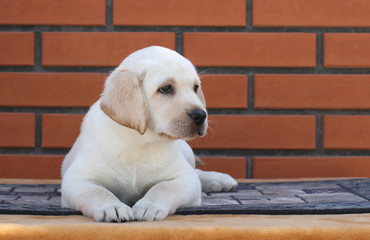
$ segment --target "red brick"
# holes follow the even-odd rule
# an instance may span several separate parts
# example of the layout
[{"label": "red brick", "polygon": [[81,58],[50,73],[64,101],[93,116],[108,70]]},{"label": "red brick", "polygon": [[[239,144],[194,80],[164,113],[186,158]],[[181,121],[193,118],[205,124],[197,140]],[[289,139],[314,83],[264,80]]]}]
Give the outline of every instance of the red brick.
[{"label": "red brick", "polygon": [[[206,137],[190,142],[191,146],[195,148],[212,149],[315,149],[316,120],[314,116],[237,116],[215,115],[210,117],[210,128]],[[61,114],[43,114],[42,141],[42,146],[46,148],[67,148],[71,147],[78,135],[83,115]]]},{"label": "red brick", "polygon": [[0,73],[0,106],[4,106],[53,107],[85,107],[89,106],[99,98],[103,88],[104,81],[108,74],[82,73]]},{"label": "red brick", "polygon": [[156,33],[152,32],[148,33],[142,32],[118,32],[114,33],[98,32],[72,32],[56,33],[51,32],[47,33],[43,33],[42,60],[42,65],[47,66],[117,66],[123,59],[136,50],[153,45],[160,45],[171,49],[175,49],[175,33]]},{"label": "red brick", "polygon": [[202,86],[206,100],[207,108],[247,108],[248,77],[245,75],[228,75],[226,74],[214,75],[200,75],[202,83]]},{"label": "red brick", "polygon": [[80,130],[81,122],[82,124],[83,115],[77,114],[76,115],[70,114],[44,114],[42,117],[42,148],[70,148],[76,140]]},{"label": "red brick", "polygon": [[352,116],[337,115],[333,116],[323,116],[323,145],[324,149],[370,149],[370,116]]},{"label": "red brick", "polygon": [[0,178],[7,178],[30,179],[59,179],[61,178],[60,174],[62,161],[65,156],[55,155],[0,155]]},{"label": "red brick", "polygon": [[30,66],[34,65],[34,33],[9,32],[0,32],[0,65],[17,66]]},{"label": "red brick", "polygon": [[[82,73],[0,73],[0,106],[54,107],[86,107],[91,105],[98,99],[103,87],[104,81],[108,74]],[[202,75],[202,83],[207,102],[208,108],[247,108],[247,75]]]},{"label": "red brick", "polygon": [[329,177],[370,177],[370,157],[253,157],[253,178],[306,178]]},{"label": "red brick", "polygon": [[49,0],[2,0],[0,3],[0,24],[15,25],[98,25],[102,26],[105,25],[105,8],[106,0],[65,0],[61,1]]},{"label": "red brick", "polygon": [[27,113],[0,113],[0,147],[19,148],[24,148],[35,147],[35,114]]},{"label": "red brick", "polygon": [[293,116],[273,115],[269,116],[219,115],[210,116],[210,127],[206,136],[197,140],[190,142],[191,146],[198,149],[315,149],[316,119],[314,116]]},{"label": "red brick", "polygon": [[247,170],[246,162],[246,158],[240,157],[201,157],[202,161],[206,164],[203,166],[197,168],[207,171],[215,171],[229,174],[230,175],[235,178],[246,178],[246,168]]},{"label": "red brick", "polygon": [[253,26],[260,27],[370,27],[370,2],[367,0],[326,0],[324,1],[320,0],[253,0]]},{"label": "red brick", "polygon": [[113,5],[113,25],[156,26],[160,25],[165,26],[246,26],[246,0],[235,0],[231,1],[225,0],[204,0],[200,1],[194,0],[177,0],[175,1],[159,0],[154,1],[150,0],[143,0],[139,1],[135,0],[114,0]]},{"label": "red brick", "polygon": [[316,67],[316,34],[308,33],[184,33],[184,56],[190,59],[196,66],[239,67]]},{"label": "red brick", "polygon": [[328,68],[366,68],[370,67],[370,33],[325,33],[324,36],[324,66]]},{"label": "red brick", "polygon": [[257,74],[254,78],[255,95],[254,100],[255,108],[272,109],[370,109],[370,75],[322,75],[272,74],[268,75],[262,74]]}]

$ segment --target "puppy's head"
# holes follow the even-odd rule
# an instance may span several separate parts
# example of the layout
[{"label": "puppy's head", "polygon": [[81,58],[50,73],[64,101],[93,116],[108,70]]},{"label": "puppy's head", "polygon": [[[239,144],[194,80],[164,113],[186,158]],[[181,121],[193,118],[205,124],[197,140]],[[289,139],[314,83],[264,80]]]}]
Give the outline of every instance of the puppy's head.
[{"label": "puppy's head", "polygon": [[174,51],[161,47],[149,47],[133,53],[124,60],[111,74],[106,81],[104,90],[101,99],[101,108],[105,114],[118,123],[126,127],[134,129],[143,135],[148,129],[160,136],[171,139],[186,139],[186,140],[205,135],[208,126],[205,102],[199,78],[193,65],[186,59]]}]

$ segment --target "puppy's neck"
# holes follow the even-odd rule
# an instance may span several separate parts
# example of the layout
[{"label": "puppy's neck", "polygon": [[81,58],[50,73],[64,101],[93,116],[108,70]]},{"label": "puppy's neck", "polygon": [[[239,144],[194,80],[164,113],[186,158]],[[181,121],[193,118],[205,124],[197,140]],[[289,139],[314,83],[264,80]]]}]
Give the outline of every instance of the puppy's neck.
[{"label": "puppy's neck", "polygon": [[102,115],[102,120],[109,124],[105,124],[106,128],[106,132],[109,132],[111,136],[109,137],[116,137],[116,141],[120,142],[123,141],[127,145],[138,147],[141,145],[159,144],[170,144],[176,140],[178,140],[174,138],[164,137],[156,133],[149,128],[146,131],[142,136],[137,130],[121,125],[110,118],[104,114],[104,112],[100,110],[100,114]]}]

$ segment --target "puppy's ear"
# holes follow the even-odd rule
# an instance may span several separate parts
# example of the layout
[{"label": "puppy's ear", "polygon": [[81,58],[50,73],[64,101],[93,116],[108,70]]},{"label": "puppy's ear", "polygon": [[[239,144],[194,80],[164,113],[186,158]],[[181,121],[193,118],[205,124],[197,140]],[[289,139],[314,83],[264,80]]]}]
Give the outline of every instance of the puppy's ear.
[{"label": "puppy's ear", "polygon": [[141,85],[142,85],[142,80],[139,75],[129,70],[123,69],[116,69],[111,74],[106,81],[104,90],[102,94],[100,106],[103,112],[113,120],[122,125],[137,130],[142,136],[145,132],[148,125],[148,112]]}]

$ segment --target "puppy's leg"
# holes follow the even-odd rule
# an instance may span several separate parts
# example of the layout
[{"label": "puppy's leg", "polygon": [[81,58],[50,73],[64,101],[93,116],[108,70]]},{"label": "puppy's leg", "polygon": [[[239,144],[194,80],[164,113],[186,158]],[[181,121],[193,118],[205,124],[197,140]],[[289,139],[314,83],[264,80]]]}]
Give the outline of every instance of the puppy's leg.
[{"label": "puppy's leg", "polygon": [[177,209],[181,207],[194,206],[199,206],[201,203],[201,189],[199,180],[195,176],[191,179],[187,178],[176,179],[159,183],[151,188],[144,197],[135,204],[132,208],[135,216],[136,220],[152,221],[157,220],[161,220],[165,218],[169,215],[174,213]]},{"label": "puppy's leg", "polygon": [[207,171],[203,171],[198,169],[195,169],[196,172],[201,182],[202,190],[204,192],[224,192],[231,191],[236,188],[237,184],[238,184],[232,177],[227,174],[216,172]]},{"label": "puppy's leg", "polygon": [[122,222],[129,221],[133,220],[133,213],[131,208],[125,204],[120,201],[112,192],[103,187],[90,182],[74,183],[65,183],[65,181],[62,185],[62,207],[70,207],[82,211],[85,216],[93,217],[96,221],[113,222]]}]

